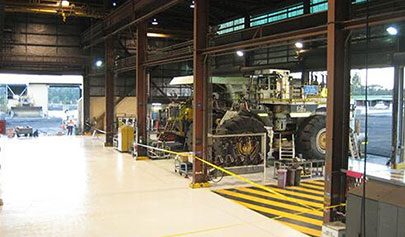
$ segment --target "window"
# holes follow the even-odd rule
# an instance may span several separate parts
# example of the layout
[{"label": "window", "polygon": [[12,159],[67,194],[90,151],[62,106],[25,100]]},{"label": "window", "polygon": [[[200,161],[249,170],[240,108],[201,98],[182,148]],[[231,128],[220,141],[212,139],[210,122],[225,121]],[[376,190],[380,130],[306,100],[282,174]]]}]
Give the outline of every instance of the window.
[{"label": "window", "polygon": [[233,20],[219,25],[219,29],[217,33],[221,35],[222,34],[224,34],[232,32],[246,28],[245,27],[245,19],[243,18],[239,18],[234,20]]},{"label": "window", "polygon": [[252,27],[262,25],[279,21],[289,18],[295,17],[304,14],[303,5],[304,4],[299,4],[301,5],[298,5],[268,13],[256,16],[252,16],[250,20],[250,26]]},{"label": "window", "polygon": [[[328,1],[326,0],[311,0],[311,4],[310,11],[311,13],[315,13],[328,10]],[[367,0],[352,0],[352,4],[356,4],[363,3],[367,2]]]},{"label": "window", "polygon": [[328,10],[328,1],[326,0],[311,0],[310,5],[310,11],[311,13],[315,13]]},{"label": "window", "polygon": [[354,4],[363,3],[367,2],[367,0],[352,0],[353,5]]}]

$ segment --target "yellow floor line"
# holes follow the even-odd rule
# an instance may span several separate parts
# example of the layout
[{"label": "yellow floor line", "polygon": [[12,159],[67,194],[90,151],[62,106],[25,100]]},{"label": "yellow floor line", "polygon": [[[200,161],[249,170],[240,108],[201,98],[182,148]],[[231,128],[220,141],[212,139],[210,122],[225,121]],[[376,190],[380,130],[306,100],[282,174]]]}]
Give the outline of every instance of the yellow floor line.
[{"label": "yellow floor line", "polygon": [[286,209],[293,211],[306,213],[317,216],[321,217],[323,216],[323,212],[321,211],[313,210],[299,206],[288,204],[261,198],[256,197],[231,191],[225,190],[221,190],[216,192],[234,197],[251,201],[256,202],[262,204],[269,205]]},{"label": "yellow floor line", "polygon": [[324,191],[324,187],[314,185],[303,183],[300,184],[301,187],[305,187],[314,189]]},{"label": "yellow floor line", "polygon": [[[277,195],[271,194],[271,193],[253,189],[247,188],[238,188],[239,191],[241,191],[245,192],[262,196],[268,197],[285,201],[286,200]],[[304,204],[317,208],[323,208],[323,199],[318,203],[316,202],[308,201],[300,199],[296,199],[298,200]],[[294,201],[296,198],[289,197],[291,198],[291,201]]]},{"label": "yellow floor line", "polygon": [[317,180],[309,180],[301,183],[315,184],[313,185],[324,186],[325,185],[323,181]]},{"label": "yellow floor line", "polygon": [[[313,194],[318,195],[324,195],[324,191],[311,190],[311,189],[306,188],[298,186],[290,186],[286,188],[289,190],[295,190],[304,192]],[[322,198],[323,200],[323,197]]]},{"label": "yellow floor line", "polygon": [[300,197],[306,198],[323,202],[324,200],[323,196],[316,196],[309,194],[303,193],[296,191],[283,189],[272,187],[274,189],[278,192],[284,194],[288,194]]},{"label": "yellow floor line", "polygon": [[231,224],[233,225],[228,225],[215,227],[204,229],[192,231],[180,233],[175,234],[165,235],[162,237],[177,237],[190,235],[202,233],[206,232],[210,232],[214,231],[219,230],[230,228],[242,225],[244,224]]},{"label": "yellow floor line", "polygon": [[318,226],[322,226],[323,222],[320,220],[315,219],[307,217],[289,213],[284,212],[276,210],[270,208],[262,207],[257,205],[245,203],[243,202],[235,201],[235,202],[248,208],[254,210],[273,215],[298,221],[307,223]]},{"label": "yellow floor line", "polygon": [[311,235],[314,236],[321,236],[321,232],[320,230],[316,230],[308,227],[305,227],[290,223],[281,221],[278,222],[282,222],[281,223],[288,226],[296,230],[305,234]]}]

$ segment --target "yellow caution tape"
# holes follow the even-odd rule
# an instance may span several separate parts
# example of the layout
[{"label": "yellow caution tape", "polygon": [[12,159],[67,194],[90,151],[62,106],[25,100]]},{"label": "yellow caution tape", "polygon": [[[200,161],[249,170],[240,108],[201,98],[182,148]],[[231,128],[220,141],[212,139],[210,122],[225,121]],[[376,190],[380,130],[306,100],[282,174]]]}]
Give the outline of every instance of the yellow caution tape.
[{"label": "yellow caution tape", "polygon": [[297,201],[276,191],[271,188],[254,182],[249,179],[234,173],[216,165],[209,162],[192,154],[185,155],[184,153],[175,152],[163,149],[145,145],[141,144],[135,144],[138,146],[146,148],[164,152],[178,156],[192,156],[193,158],[198,160],[205,164],[210,166],[220,171],[238,179],[253,186],[271,193],[283,198],[285,200],[294,202],[298,204],[311,210],[315,210],[317,209],[308,205]]}]

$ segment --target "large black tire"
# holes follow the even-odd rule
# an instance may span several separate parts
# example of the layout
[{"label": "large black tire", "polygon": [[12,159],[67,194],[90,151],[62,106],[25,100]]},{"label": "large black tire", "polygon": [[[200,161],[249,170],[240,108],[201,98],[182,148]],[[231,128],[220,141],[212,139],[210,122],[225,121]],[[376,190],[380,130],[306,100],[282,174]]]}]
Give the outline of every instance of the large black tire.
[{"label": "large black tire", "polygon": [[[230,142],[224,139],[219,142],[215,142],[214,147],[215,159],[214,163],[223,167],[228,167],[246,165],[256,165],[263,162],[261,154],[261,145],[259,137],[239,137]],[[222,125],[217,128],[216,133],[218,135],[236,134],[259,133],[268,133],[262,122],[261,122],[253,116],[246,116],[249,114],[240,114],[229,120],[225,121]],[[251,148],[252,153],[243,153],[241,147],[235,147],[235,143],[244,147],[248,144]]]},{"label": "large black tire", "polygon": [[267,131],[262,122],[261,122],[253,116],[255,115],[249,116],[246,115],[248,114],[244,114],[240,115],[240,114],[235,117],[224,122],[221,126],[217,128],[216,132],[218,135],[233,134],[254,133],[267,133]]},{"label": "large black tire", "polygon": [[302,155],[304,159],[313,160],[325,160],[326,144],[326,116],[317,115],[309,118],[303,121],[297,133],[296,146],[297,153]]}]

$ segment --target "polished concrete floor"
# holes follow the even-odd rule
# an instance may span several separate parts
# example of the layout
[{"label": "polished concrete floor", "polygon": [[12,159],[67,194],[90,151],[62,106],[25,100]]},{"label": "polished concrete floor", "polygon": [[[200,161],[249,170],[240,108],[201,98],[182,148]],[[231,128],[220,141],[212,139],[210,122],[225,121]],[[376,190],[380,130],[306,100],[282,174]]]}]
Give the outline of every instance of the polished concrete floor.
[{"label": "polished concrete floor", "polygon": [[171,161],[135,161],[129,156],[102,147],[102,141],[89,137],[44,137],[36,139],[0,139],[0,160],[2,167],[0,171],[0,196],[4,202],[4,206],[0,208],[0,237],[55,236],[129,236],[133,237],[164,236],[263,236],[292,237],[305,235],[222,197],[206,189],[193,190],[188,188],[189,180],[179,176],[173,172]]}]

